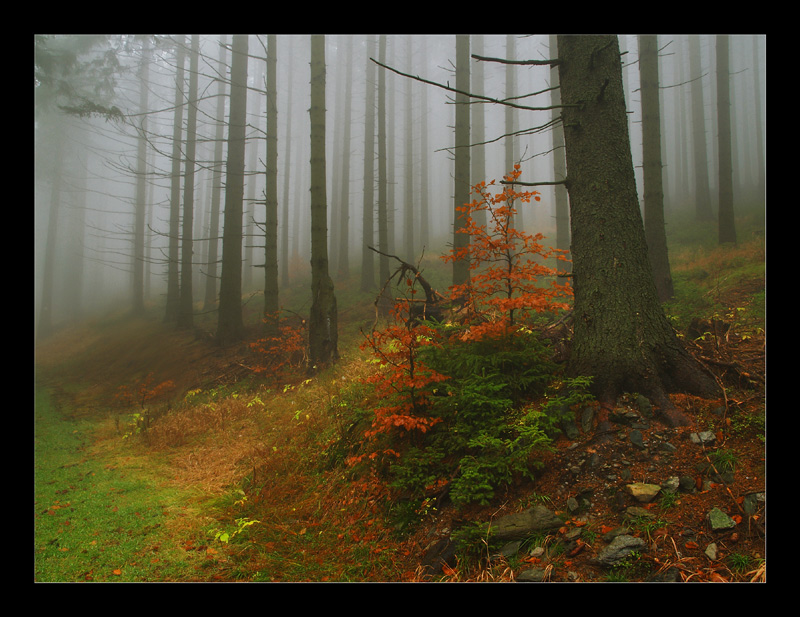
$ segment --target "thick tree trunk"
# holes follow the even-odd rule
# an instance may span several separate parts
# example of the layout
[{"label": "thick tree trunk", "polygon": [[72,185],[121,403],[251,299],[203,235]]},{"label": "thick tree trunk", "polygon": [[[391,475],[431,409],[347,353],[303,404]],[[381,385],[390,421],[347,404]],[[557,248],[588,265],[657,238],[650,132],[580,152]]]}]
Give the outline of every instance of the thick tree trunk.
[{"label": "thick tree trunk", "polygon": [[672,424],[686,423],[687,419],[670,404],[667,393],[679,391],[708,396],[718,395],[718,389],[712,376],[685,351],[666,318],[657,295],[649,262],[643,224],[640,213],[630,149],[618,42],[616,36],[558,36],[559,70],[562,96],[568,183],[570,197],[574,286],[574,338],[568,369],[571,375],[593,376],[594,393],[605,406],[612,405],[622,392],[637,392],[649,397]]},{"label": "thick tree trunk", "polygon": [[221,282],[218,316],[217,339],[220,344],[225,345],[240,339],[244,333],[242,309],[242,248],[244,180],[246,131],[248,35],[234,35],[232,44],[231,88],[225,199]]},{"label": "thick tree trunk", "polygon": [[312,303],[309,322],[309,368],[313,370],[338,359],[338,325],[337,308],[333,282],[329,274],[327,239],[327,202],[325,148],[325,35],[312,35],[311,40],[311,103],[310,107],[311,141],[311,230],[312,238],[311,257],[312,279]]}]

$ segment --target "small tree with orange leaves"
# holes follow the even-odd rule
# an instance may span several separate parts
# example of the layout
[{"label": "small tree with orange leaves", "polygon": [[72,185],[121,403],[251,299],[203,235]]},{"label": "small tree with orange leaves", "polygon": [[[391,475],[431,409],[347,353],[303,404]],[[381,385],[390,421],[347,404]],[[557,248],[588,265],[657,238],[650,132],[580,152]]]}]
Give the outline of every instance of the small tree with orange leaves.
[{"label": "small tree with orange leaves", "polygon": [[293,371],[297,371],[307,363],[307,333],[305,320],[299,317],[297,322],[293,323],[287,319],[280,319],[278,314],[266,316],[264,320],[277,329],[277,335],[268,334],[249,344],[250,348],[259,354],[260,361],[254,368],[255,372],[263,375],[270,381],[275,383],[290,376]]},{"label": "small tree with orange leaves", "polygon": [[[415,442],[419,436],[428,431],[441,420],[430,415],[432,390],[447,377],[425,365],[421,358],[422,349],[439,345],[439,333],[430,323],[415,317],[414,303],[421,277],[418,271],[404,267],[399,269],[399,286],[406,288],[407,294],[397,299],[391,311],[388,325],[381,329],[374,329],[366,335],[361,347],[372,351],[379,369],[365,380],[375,386],[374,395],[383,403],[372,410],[374,414],[371,427],[364,433],[368,440],[377,440],[378,444],[372,447],[369,457],[375,459],[381,454],[396,456],[406,442]],[[379,443],[393,444],[384,448]]]},{"label": "small tree with orange leaves", "polygon": [[[512,183],[520,177],[520,166],[516,165],[514,171],[505,177],[506,183],[495,195],[488,191],[495,182],[477,184],[473,189],[476,199],[460,208],[465,221],[459,232],[470,235],[470,245],[453,250],[444,257],[445,261],[469,259],[471,274],[469,282],[451,287],[451,292],[455,301],[463,303],[466,311],[463,322],[470,328],[465,336],[473,340],[509,335],[533,313],[548,312],[568,307],[566,300],[571,292],[568,285],[561,285],[554,280],[548,285],[539,284],[544,279],[557,276],[557,270],[544,264],[549,259],[566,260],[562,251],[545,247],[542,243],[544,236],[540,233],[531,235],[514,227],[517,202],[526,203],[541,200],[538,191],[516,191]],[[474,215],[478,212],[485,212],[486,224],[478,224]]]},{"label": "small tree with orange leaves", "polygon": [[[518,474],[529,474],[538,464],[533,453],[549,447],[548,432],[556,422],[541,410],[527,404],[532,397],[543,394],[558,368],[552,361],[546,344],[531,326],[532,315],[568,308],[569,287],[544,280],[558,273],[543,262],[561,253],[544,247],[541,234],[530,235],[514,228],[515,203],[540,199],[537,192],[518,192],[508,185],[493,196],[489,189],[494,183],[475,186],[476,199],[461,209],[465,220],[461,233],[470,234],[470,246],[456,249],[443,258],[447,261],[470,257],[471,281],[450,288],[451,318],[442,322],[408,320],[408,302],[397,305],[394,324],[371,334],[366,344],[378,356],[381,370],[370,378],[383,404],[376,410],[370,436],[387,436],[383,452],[391,454],[388,469],[391,486],[409,499],[417,513],[448,492],[456,504],[488,503],[498,486],[510,483]],[[392,435],[415,436],[400,448],[393,448]],[[485,210],[487,223],[479,226],[472,215]],[[512,183],[519,175],[518,167],[505,179]],[[407,286],[413,290],[414,280],[407,277]]]}]

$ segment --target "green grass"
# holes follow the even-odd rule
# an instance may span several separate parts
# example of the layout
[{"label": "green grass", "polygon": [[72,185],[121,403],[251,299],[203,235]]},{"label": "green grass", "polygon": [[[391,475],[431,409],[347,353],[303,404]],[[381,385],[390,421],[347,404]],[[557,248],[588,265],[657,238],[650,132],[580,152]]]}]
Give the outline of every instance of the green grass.
[{"label": "green grass", "polygon": [[157,485],[153,467],[157,461],[132,457],[113,460],[95,450],[92,435],[96,425],[87,421],[75,421],[60,414],[52,398],[43,390],[38,390],[35,397],[34,520],[34,580],[39,582],[187,580],[197,578],[195,567],[203,557],[186,550],[186,546],[173,543],[169,530],[189,502],[187,495],[168,487]]}]

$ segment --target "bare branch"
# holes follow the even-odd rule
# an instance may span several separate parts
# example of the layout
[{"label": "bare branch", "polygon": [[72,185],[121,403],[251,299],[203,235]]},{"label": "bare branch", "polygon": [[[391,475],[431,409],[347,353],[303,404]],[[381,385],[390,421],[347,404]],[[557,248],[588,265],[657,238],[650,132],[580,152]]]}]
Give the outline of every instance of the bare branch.
[{"label": "bare branch", "polygon": [[[547,111],[560,108],[569,107],[578,107],[578,105],[561,105],[541,107],[535,107],[525,106],[509,102],[509,100],[500,99],[461,91],[448,85],[445,85],[425,79],[421,77],[402,72],[378,61],[371,57],[370,60],[379,66],[395,73],[401,76],[416,80],[426,84],[434,86],[453,93],[464,95],[473,99],[476,99],[522,110],[535,111]],[[533,63],[542,63],[539,61],[529,61]]]}]

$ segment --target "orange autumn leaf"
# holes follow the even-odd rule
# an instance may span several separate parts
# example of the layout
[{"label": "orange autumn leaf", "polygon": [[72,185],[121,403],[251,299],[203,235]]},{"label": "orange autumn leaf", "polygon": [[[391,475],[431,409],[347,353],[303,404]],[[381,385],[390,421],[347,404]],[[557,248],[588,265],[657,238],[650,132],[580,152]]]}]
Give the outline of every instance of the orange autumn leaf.
[{"label": "orange autumn leaf", "polygon": [[113,574],[117,576],[121,575],[122,574],[122,570],[120,569],[115,569],[114,571],[113,569]]}]

